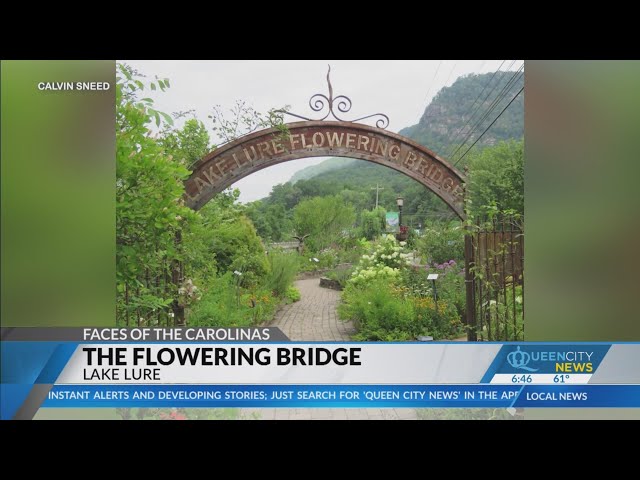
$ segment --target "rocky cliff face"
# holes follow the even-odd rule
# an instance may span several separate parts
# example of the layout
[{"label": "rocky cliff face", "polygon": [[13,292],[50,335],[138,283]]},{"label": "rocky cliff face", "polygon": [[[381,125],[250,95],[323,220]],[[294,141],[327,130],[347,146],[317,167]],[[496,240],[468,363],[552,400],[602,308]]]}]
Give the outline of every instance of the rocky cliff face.
[{"label": "rocky cliff face", "polygon": [[[497,116],[524,84],[524,77],[513,72],[498,72],[495,76],[491,73],[460,77],[451,86],[441,89],[427,107],[418,124],[403,129],[399,133],[415,140],[445,157],[458,145],[467,139],[466,145],[470,146],[484,130]],[[494,144],[502,140],[522,138],[524,131],[524,95],[520,95],[476,145],[481,147]],[[491,112],[487,113],[493,105]]]}]

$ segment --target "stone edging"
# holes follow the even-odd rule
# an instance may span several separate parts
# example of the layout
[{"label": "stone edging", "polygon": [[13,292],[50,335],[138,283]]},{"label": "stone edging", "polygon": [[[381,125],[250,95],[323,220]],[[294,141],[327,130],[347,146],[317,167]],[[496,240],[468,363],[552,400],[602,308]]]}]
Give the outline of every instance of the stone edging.
[{"label": "stone edging", "polygon": [[308,279],[319,278],[328,272],[332,270],[336,270],[347,269],[353,266],[349,263],[343,263],[335,266],[336,267],[325,269],[321,269],[314,271],[301,272],[296,276],[296,280],[304,280]]},{"label": "stone edging", "polygon": [[321,277],[320,280],[320,287],[332,289],[340,291],[344,289],[342,287],[340,284],[337,280],[333,280],[326,277]]}]

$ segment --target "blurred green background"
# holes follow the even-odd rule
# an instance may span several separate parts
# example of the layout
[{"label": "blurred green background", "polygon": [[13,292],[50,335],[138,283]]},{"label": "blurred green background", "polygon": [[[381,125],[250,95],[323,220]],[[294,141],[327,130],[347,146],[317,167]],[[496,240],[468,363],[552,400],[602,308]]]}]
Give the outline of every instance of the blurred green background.
[{"label": "blurred green background", "polygon": [[638,312],[639,284],[637,272],[640,265],[640,196],[637,184],[640,167],[640,61],[527,61],[525,68],[525,207],[527,220],[525,257],[526,291],[525,339],[529,341],[596,341],[601,340],[640,341],[640,316]]},{"label": "blurred green background", "polygon": [[[525,339],[529,341],[640,341],[639,291],[637,273],[640,262],[640,224],[638,188],[640,125],[640,61],[527,61],[525,69],[525,207],[527,222],[525,269],[527,273]],[[525,419],[640,419],[640,409],[525,409]]]},{"label": "blurred green background", "polygon": [[[1,61],[2,157],[1,161],[2,213],[2,326],[106,326],[114,324],[115,242],[115,92],[115,61]],[[110,91],[41,91],[37,87],[38,82],[60,82],[100,81],[112,84]]]},{"label": "blurred green background", "polygon": [[[640,167],[640,61],[527,61],[525,66],[526,196],[526,341],[640,341],[637,270],[640,265],[640,222],[637,180]],[[2,326],[109,326],[115,324],[115,188],[115,102],[114,97],[115,61],[1,61],[2,138],[1,157],[2,263]],[[113,87],[107,92],[50,92],[37,90],[38,81],[81,81],[109,81]],[[570,410],[527,410],[527,418],[589,417],[594,412]],[[598,410],[598,417],[607,418],[607,410]]]}]

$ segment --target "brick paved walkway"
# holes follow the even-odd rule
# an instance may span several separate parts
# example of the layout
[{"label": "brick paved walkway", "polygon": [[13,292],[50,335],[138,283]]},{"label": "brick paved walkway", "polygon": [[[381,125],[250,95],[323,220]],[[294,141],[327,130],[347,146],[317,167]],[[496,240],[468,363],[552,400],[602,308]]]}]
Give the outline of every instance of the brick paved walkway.
[{"label": "brick paved walkway", "polygon": [[[349,341],[354,329],[352,323],[339,321],[336,309],[340,298],[340,292],[319,287],[319,278],[295,281],[295,285],[301,293],[301,300],[281,308],[271,325],[278,327],[293,341]],[[369,419],[416,419],[416,412],[411,409],[377,408],[363,409],[353,409],[349,408],[337,409],[322,408],[308,409],[267,408],[263,409],[242,409],[240,418],[281,419],[299,420],[332,419],[364,420]]]},{"label": "brick paved walkway", "polygon": [[301,299],[297,302],[284,306],[277,314],[270,326],[279,327],[292,341],[350,341],[350,337],[355,331],[351,322],[344,322],[338,319],[337,306],[340,300],[340,291],[319,287],[319,278],[295,281],[295,285],[301,293]]}]

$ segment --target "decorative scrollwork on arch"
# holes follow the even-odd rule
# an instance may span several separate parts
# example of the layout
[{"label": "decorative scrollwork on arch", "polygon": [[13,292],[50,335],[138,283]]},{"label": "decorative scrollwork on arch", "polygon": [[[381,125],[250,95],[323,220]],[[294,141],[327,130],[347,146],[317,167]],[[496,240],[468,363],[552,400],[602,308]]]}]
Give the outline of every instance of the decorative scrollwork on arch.
[{"label": "decorative scrollwork on arch", "polygon": [[317,93],[312,96],[309,101],[309,107],[315,112],[327,112],[320,118],[314,119],[280,109],[279,112],[288,115],[304,120],[311,121],[323,121],[331,116],[337,121],[354,123],[369,119],[377,118],[375,121],[375,127],[382,129],[386,129],[389,125],[389,117],[382,113],[377,113],[361,117],[351,120],[347,120],[338,115],[350,112],[352,106],[352,102],[350,98],[344,95],[333,97],[333,88],[330,79],[331,68],[329,64],[327,73],[328,95]]}]

